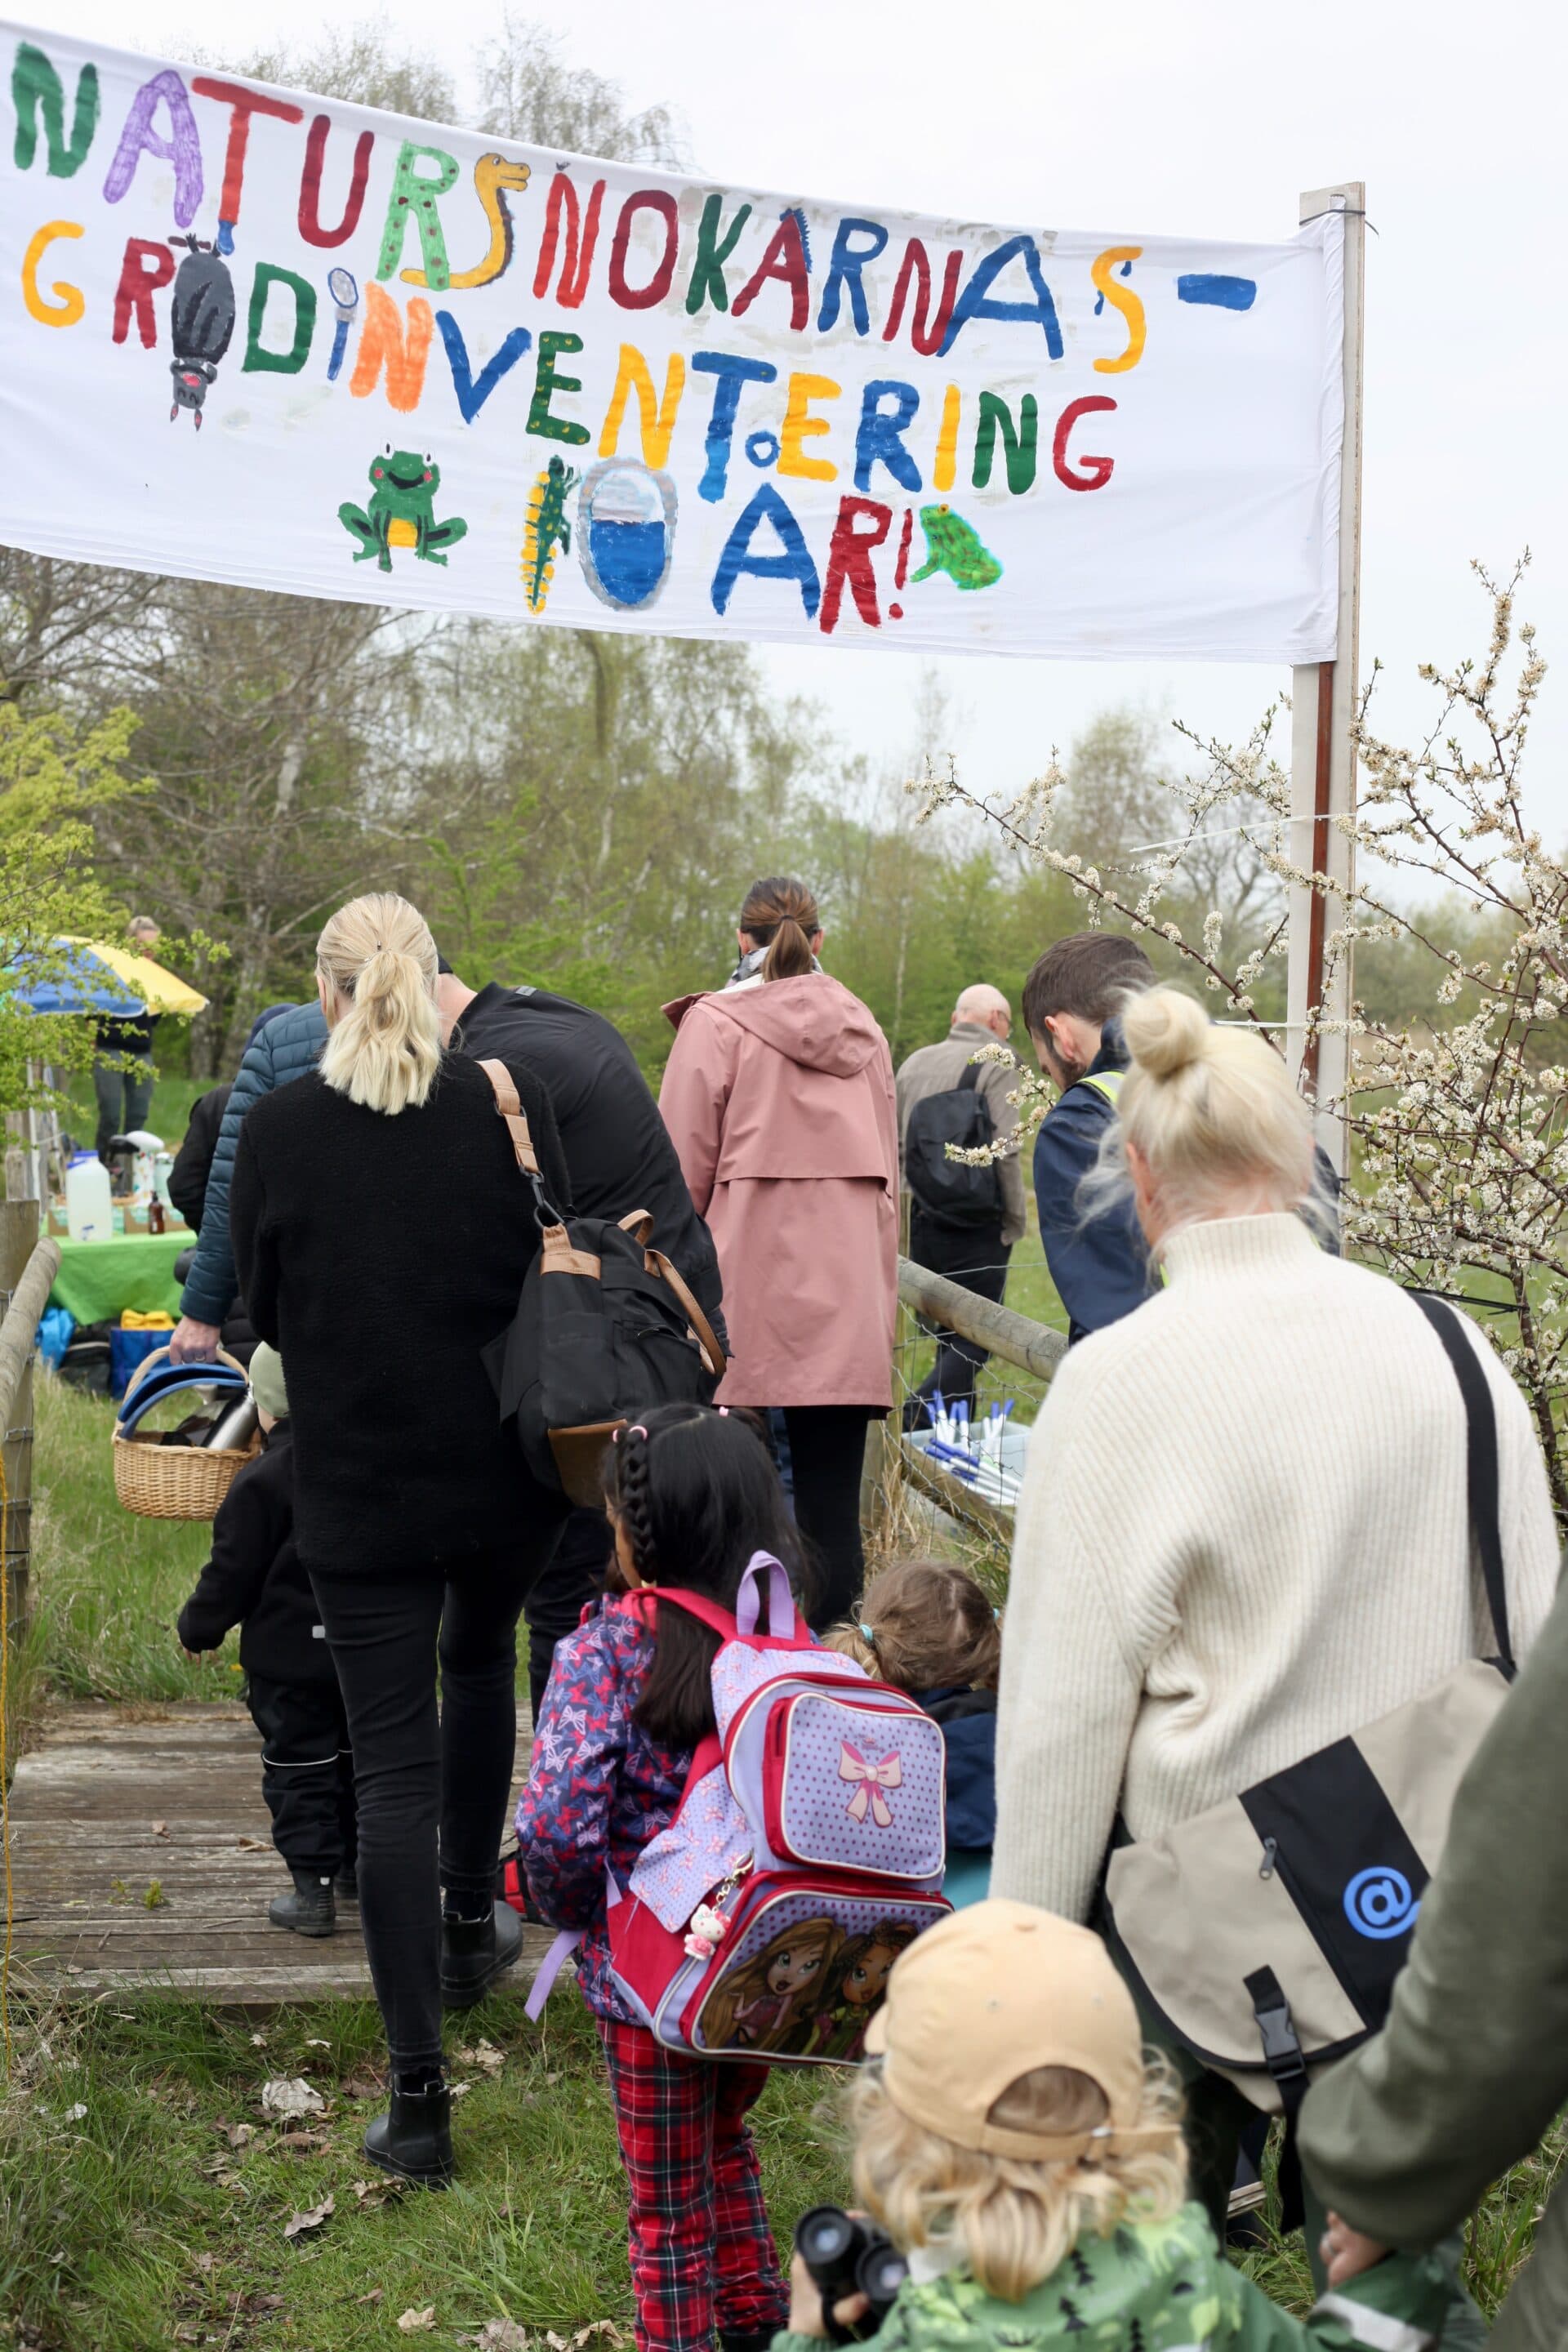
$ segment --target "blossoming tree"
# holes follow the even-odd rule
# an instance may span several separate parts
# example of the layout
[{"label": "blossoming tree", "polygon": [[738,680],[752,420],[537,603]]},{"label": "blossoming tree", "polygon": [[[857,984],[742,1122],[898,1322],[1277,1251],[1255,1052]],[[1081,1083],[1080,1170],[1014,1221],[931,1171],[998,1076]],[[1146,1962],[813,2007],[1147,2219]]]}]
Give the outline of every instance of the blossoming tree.
[{"label": "blossoming tree", "polygon": [[[1370,723],[1375,672],[1353,730],[1363,777],[1357,811],[1342,824],[1360,855],[1326,941],[1325,988],[1358,947],[1416,956],[1430,971],[1429,998],[1417,1018],[1394,1018],[1351,999],[1349,1093],[1338,1108],[1350,1127],[1352,1164],[1342,1203],[1345,1246],[1405,1283],[1431,1288],[1479,1310],[1531,1404],[1548,1464],[1558,1517],[1568,1529],[1568,1071],[1562,1023],[1568,1000],[1568,864],[1528,820],[1520,772],[1545,670],[1531,625],[1517,622],[1516,600],[1526,557],[1506,582],[1474,567],[1489,601],[1491,629],[1483,657],[1421,670],[1438,704],[1430,730],[1413,750],[1389,742]],[[1065,778],[1056,759],[1012,803],[997,807],[968,790],[952,760],[912,782],[922,821],[954,803],[977,811],[1020,854],[1068,876],[1090,929],[1107,919],[1163,939],[1215,1001],[1215,1017],[1250,1022],[1270,1034],[1253,994],[1270,961],[1287,954],[1286,885],[1330,893],[1326,876],[1301,870],[1288,855],[1289,778],[1270,747],[1279,704],[1238,749],[1182,730],[1199,756],[1192,774],[1171,781],[1173,829],[1134,872],[1101,870],[1057,838]],[[1244,922],[1235,927],[1211,856],[1221,837],[1251,854],[1279,887],[1249,894]],[[1043,1081],[1021,1072],[1018,1094],[1025,1140],[1053,1099]],[[1193,906],[1195,881],[1210,901],[1184,931],[1170,910]],[[1433,921],[1433,897],[1447,914],[1460,908],[1468,919]],[[1309,1036],[1331,1025],[1310,1006]]]}]

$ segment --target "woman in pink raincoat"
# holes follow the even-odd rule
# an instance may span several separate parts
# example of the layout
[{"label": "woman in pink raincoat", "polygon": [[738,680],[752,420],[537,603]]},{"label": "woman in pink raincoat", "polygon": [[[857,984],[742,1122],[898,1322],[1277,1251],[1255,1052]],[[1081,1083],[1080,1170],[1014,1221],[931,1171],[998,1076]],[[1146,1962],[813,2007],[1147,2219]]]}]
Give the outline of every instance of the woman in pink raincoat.
[{"label": "woman in pink raincoat", "polygon": [[707,1219],[720,1260],[731,1352],[720,1402],[783,1412],[789,1437],[797,1522],[819,1558],[821,1589],[813,1622],[823,1626],[849,1612],[863,1580],[858,1493],[867,1423],[889,1408],[897,1295],[898,1143],[892,1067],[887,1042],[869,1010],[816,962],[823,936],[814,896],[800,881],[780,877],[754,883],[742,909],[738,973],[724,991],[687,998],[665,1009],[678,1029],[659,1101],[698,1213]]}]

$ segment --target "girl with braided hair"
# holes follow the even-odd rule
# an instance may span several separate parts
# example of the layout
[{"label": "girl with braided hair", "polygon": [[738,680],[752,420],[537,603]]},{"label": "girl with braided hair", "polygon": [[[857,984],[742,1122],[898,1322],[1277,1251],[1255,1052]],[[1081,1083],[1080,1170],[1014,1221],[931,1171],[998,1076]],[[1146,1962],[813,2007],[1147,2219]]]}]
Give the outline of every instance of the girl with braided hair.
[{"label": "girl with braided hair", "polygon": [[[610,1975],[605,1895],[607,1872],[624,1887],[640,1853],[673,1820],[698,1744],[715,1730],[710,1676],[721,1637],[687,1612],[610,1597],[556,1648],[517,1819],[520,1861],[536,1907],[552,1926],[584,1931],[575,1957],[579,1982],[601,2034],[630,2195],[630,2249],[639,2352],[709,2352],[715,2326],[724,2352],[763,2352],[787,2315],[788,2300],[770,2234],[748,2115],[767,2080],[764,2066],[689,2059],[666,2050],[632,2015]],[[732,1612],[751,1555],[771,1551],[800,1583],[800,1550],[778,1477],[758,1423],[741,1411],[682,1404],[647,1410],[606,1451],[604,1492],[615,1539],[616,1592],[634,1597],[643,1587],[686,1589]]]}]

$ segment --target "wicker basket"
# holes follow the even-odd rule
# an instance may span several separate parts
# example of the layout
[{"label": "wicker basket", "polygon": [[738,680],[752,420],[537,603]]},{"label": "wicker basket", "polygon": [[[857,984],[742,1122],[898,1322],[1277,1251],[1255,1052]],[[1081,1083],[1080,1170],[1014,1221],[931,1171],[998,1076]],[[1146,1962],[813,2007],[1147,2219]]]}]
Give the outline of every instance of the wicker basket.
[{"label": "wicker basket", "polygon": [[[218,1450],[162,1444],[155,1436],[123,1438],[117,1423],[111,1444],[116,1493],[121,1505],[138,1516],[174,1520],[209,1520],[214,1517],[239,1468],[260,1450],[259,1431],[246,1447]],[[150,1353],[127,1384],[126,1403],[148,1371],[169,1357],[167,1347]],[[243,1371],[237,1360],[219,1349],[219,1360]]]}]

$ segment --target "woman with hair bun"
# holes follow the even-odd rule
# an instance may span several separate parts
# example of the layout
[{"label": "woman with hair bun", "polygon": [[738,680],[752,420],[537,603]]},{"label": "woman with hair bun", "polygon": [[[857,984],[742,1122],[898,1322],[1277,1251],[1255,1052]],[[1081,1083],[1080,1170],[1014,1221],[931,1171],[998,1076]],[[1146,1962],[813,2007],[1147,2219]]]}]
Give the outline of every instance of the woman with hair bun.
[{"label": "woman with hair bun", "polygon": [[659,1100],[698,1213],[707,1220],[719,1255],[731,1339],[730,1369],[718,1394],[724,1403],[782,1411],[788,1430],[797,1522],[820,1560],[818,1628],[847,1613],[863,1580],[858,1496],[867,1423],[889,1409],[897,1296],[898,1148],[893,1076],[888,1044],[869,1010],[818,965],[823,931],[814,894],[799,879],[777,876],[754,882],[743,904],[737,935],[742,957],[729,987],[665,1007],[678,1031]]},{"label": "woman with hair bun", "polygon": [[[527,1589],[557,1535],[565,1506],[536,1486],[502,1424],[479,1351],[509,1327],[539,1239],[531,1196],[482,1067],[440,1048],[435,945],[418,910],[394,895],[359,898],[330,918],[318,940],[317,986],[330,1032],[318,1070],[255,1100],[240,1127],[229,1211],[236,1262],[254,1327],[284,1358],[294,1425],[295,1530],[343,1693],[355,1760],[359,1819],[359,1894],[365,1944],[391,2051],[392,2110],[371,2125],[364,2153],[387,2169],[430,2182],[450,2173],[449,2102],[442,2062],[442,2007],[468,2007],[519,1954],[521,1928],[492,1892],[515,1748],[515,1625]],[[548,1094],[527,1066],[509,1064],[551,1202],[568,1206],[566,1175]]]},{"label": "woman with hair bun", "polygon": [[[1079,1342],[1057,1372],[1033,1435],[1017,1519],[1000,1689],[994,1891],[1086,1921],[1119,1815],[1134,1841],[1153,1838],[1377,1720],[1491,1647],[1490,1618],[1470,1559],[1466,1411],[1446,1349],[1418,1307],[1391,1280],[1319,1248],[1303,1219],[1314,1172],[1311,1118],[1280,1057],[1255,1031],[1212,1025],[1200,1004],[1167,987],[1128,997],[1121,1017],[1131,1064],[1099,1173],[1102,1184],[1126,1184],[1165,1287],[1131,1314]],[[1506,1597],[1516,1652],[1525,1652],[1545,1619],[1557,1582],[1558,1549],[1544,1467],[1525,1402],[1485,1338],[1465,1325],[1495,1407]],[[1177,2051],[1186,2073],[1195,2192],[1222,2225],[1246,2102]]]}]

